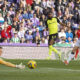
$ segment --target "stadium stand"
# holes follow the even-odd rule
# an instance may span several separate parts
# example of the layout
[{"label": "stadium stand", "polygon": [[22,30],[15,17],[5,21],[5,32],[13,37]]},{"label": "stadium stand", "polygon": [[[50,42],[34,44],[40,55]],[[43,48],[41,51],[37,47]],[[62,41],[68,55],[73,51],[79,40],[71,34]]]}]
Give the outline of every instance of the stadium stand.
[{"label": "stadium stand", "polygon": [[80,24],[80,0],[0,0],[0,43],[20,43],[35,44],[35,45],[37,44],[38,46],[42,44],[47,45],[48,43],[48,34],[49,36],[47,29],[46,31],[46,26],[45,22],[47,18],[47,15],[49,11],[52,11],[53,15],[53,17],[58,17],[60,21],[66,24],[68,26],[62,26],[58,24],[59,28],[59,43],[68,43],[74,45],[77,39],[76,34],[76,30],[79,28]]}]

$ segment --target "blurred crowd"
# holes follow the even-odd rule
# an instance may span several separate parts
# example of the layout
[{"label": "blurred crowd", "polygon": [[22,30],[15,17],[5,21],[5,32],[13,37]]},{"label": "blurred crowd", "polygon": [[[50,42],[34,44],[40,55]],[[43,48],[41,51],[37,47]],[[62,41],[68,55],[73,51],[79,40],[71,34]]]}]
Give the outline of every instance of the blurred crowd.
[{"label": "blurred crowd", "polygon": [[80,0],[0,0],[0,43],[29,43],[44,44],[48,44],[49,33],[48,32],[46,29],[46,25],[45,23],[47,19],[48,13],[48,12],[52,12],[53,13],[53,17],[58,17],[60,21],[66,24],[68,26],[62,26],[59,24],[58,23],[59,31],[59,43],[69,43],[74,44],[77,40],[76,32],[80,25]]}]

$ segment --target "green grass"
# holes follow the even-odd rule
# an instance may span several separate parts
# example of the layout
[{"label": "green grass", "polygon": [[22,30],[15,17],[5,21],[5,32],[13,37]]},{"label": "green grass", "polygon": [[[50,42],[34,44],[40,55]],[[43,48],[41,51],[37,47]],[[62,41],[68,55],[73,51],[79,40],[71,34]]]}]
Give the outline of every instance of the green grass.
[{"label": "green grass", "polygon": [[26,65],[26,68],[22,70],[13,68],[7,67],[3,65],[0,65],[0,80],[80,80],[80,61],[73,61],[67,66],[64,65],[61,61],[51,60],[36,60],[37,64],[38,65],[36,69],[29,69],[27,66],[27,62],[30,60],[6,60],[15,64],[19,64],[21,62]]}]

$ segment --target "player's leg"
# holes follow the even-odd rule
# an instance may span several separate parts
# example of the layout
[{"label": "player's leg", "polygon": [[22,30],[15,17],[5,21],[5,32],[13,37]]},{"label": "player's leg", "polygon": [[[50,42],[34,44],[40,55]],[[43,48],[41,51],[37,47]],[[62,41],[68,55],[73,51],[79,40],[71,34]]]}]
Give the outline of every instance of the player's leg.
[{"label": "player's leg", "polygon": [[49,45],[49,49],[56,53],[57,54],[59,54],[59,51],[55,48],[53,47],[54,41],[55,40],[51,40],[50,43],[53,42],[53,44],[51,45]]},{"label": "player's leg", "polygon": [[67,61],[68,63],[74,58],[76,50],[80,47],[75,46],[72,51],[70,55],[69,56],[68,60]]},{"label": "player's leg", "polygon": [[49,45],[53,43],[53,41],[51,41],[51,36],[49,36],[49,42],[48,40],[49,50],[49,54],[48,52],[49,56],[48,59],[51,59],[52,51],[51,47],[50,46],[52,45]]},{"label": "player's leg", "polygon": [[79,50],[78,49],[76,51],[75,58],[76,60],[79,52]]},{"label": "player's leg", "polygon": [[76,46],[75,46],[72,51],[67,60],[68,61],[64,61],[64,62],[66,65],[70,63],[69,62],[75,57],[75,54],[76,50],[80,47]]},{"label": "player's leg", "polygon": [[55,39],[57,36],[50,35],[49,38],[49,57],[51,57],[52,51],[59,55],[60,59],[61,58],[61,54],[57,49],[53,47],[53,44],[55,44]]},{"label": "player's leg", "polygon": [[69,62],[75,57],[75,53],[77,49],[78,50],[80,46],[79,43],[80,45],[80,40],[77,40],[77,41],[74,48],[73,49],[68,58],[66,62],[65,60],[64,62],[66,65],[70,63]]},{"label": "player's leg", "polygon": [[48,41],[49,47],[49,53],[48,53],[49,55],[48,59],[50,59],[52,54],[52,46],[54,45],[51,45],[55,42],[52,40],[51,39],[49,36],[49,43]]},{"label": "player's leg", "polygon": [[[54,52],[59,55],[59,58],[61,58],[61,54],[57,49],[52,46],[54,45],[50,45],[49,47],[49,51],[50,50]],[[50,54],[50,53],[49,52],[49,54]]]}]

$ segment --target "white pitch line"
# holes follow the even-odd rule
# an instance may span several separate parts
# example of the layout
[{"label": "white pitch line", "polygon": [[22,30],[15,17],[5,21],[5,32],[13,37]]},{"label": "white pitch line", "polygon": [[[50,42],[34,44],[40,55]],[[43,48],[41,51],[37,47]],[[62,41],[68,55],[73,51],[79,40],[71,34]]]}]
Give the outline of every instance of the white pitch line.
[{"label": "white pitch line", "polygon": [[70,69],[59,68],[46,68],[50,70],[51,69],[51,70],[55,70],[66,71],[76,72],[80,72],[80,70],[76,70]]}]

